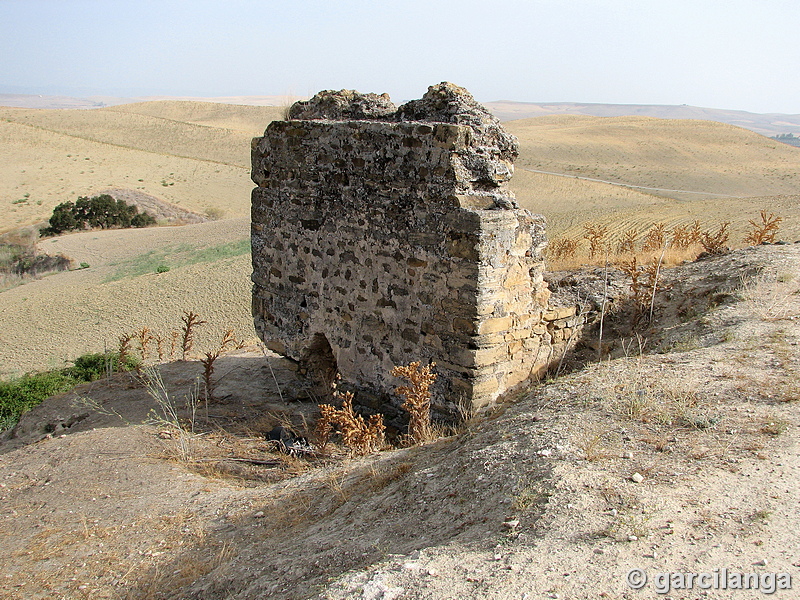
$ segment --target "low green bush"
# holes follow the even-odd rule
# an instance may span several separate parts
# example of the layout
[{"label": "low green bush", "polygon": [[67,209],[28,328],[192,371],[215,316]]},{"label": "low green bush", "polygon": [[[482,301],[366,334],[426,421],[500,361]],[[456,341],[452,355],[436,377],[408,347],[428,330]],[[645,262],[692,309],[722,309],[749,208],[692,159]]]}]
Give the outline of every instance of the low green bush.
[{"label": "low green bush", "polygon": [[77,385],[80,381],[60,371],[52,371],[38,374],[28,374],[14,380],[6,382],[0,382],[0,430],[8,429],[17,423],[21,415],[37,405],[50,396],[67,391]]},{"label": "low green bush", "polygon": [[70,201],[62,203],[56,206],[49,220],[49,226],[41,230],[41,235],[45,236],[58,235],[66,231],[100,228],[104,229],[113,228],[147,227],[156,224],[155,218],[147,212],[139,213],[138,208],[121,200],[116,200],[108,194],[102,194],[94,197],[79,197],[75,203]]},{"label": "low green bush", "polygon": [[97,380],[109,374],[120,370],[127,371],[137,368],[139,363],[134,357],[130,356],[126,357],[125,362],[121,369],[119,367],[119,353],[113,353],[103,354],[99,353],[91,353],[80,356],[75,360],[73,366],[63,369],[61,372],[82,382],[88,382]]},{"label": "low green bush", "polygon": [[126,358],[123,368],[119,370],[119,355],[115,353],[104,354],[90,353],[78,357],[72,366],[62,369],[26,375],[9,381],[0,381],[0,431],[11,428],[18,422],[21,415],[51,396],[68,391],[81,383],[95,381],[114,371],[135,369],[138,365],[138,361],[132,357]]}]

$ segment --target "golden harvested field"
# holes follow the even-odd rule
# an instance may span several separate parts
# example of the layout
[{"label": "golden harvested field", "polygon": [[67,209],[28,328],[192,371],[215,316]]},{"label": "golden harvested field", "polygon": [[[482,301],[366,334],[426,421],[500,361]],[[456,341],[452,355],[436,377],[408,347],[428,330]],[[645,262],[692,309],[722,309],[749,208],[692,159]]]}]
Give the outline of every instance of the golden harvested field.
[{"label": "golden harvested field", "polygon": [[249,214],[250,166],[250,139],[261,134],[269,121],[279,116],[281,109],[276,107],[255,107],[183,102],[154,102],[93,110],[39,110],[0,108],[0,232],[47,219],[56,204],[111,187],[137,189],[196,212],[203,212],[212,207],[223,210],[226,217],[241,217]]},{"label": "golden harvested field", "polygon": [[[512,185],[522,206],[549,217],[552,235],[577,236],[583,222],[592,221],[608,224],[611,236],[630,228],[643,232],[655,223],[664,222],[671,227],[698,219],[705,225],[713,226],[722,221],[732,221],[733,242],[740,243],[749,219],[757,218],[759,210],[766,209],[784,217],[782,233],[793,241],[800,238],[800,150],[737,127],[709,121],[656,119],[647,117],[621,117],[555,116],[506,122],[506,128],[519,138],[521,148]],[[573,177],[555,176],[531,171],[553,172]],[[624,184],[620,186],[588,179]]]},{"label": "golden harvested field", "polygon": [[[41,247],[50,253],[63,252],[78,262],[88,263],[90,268],[56,273],[0,293],[0,366],[0,380],[34,370],[60,368],[81,354],[117,349],[119,335],[146,327],[168,339],[172,330],[179,328],[183,310],[196,311],[208,324],[197,329],[197,351],[212,348],[219,342],[225,329],[233,328],[238,339],[255,339],[250,311],[250,270],[249,219],[239,218],[185,226],[85,232],[45,240]],[[156,273],[160,265],[169,266],[169,272]]]}]

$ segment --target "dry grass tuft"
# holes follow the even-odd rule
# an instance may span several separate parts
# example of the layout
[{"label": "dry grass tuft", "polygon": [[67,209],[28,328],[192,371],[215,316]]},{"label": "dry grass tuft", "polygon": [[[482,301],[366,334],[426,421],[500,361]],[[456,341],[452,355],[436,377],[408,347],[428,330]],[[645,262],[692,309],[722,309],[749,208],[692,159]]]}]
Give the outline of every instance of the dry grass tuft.
[{"label": "dry grass tuft", "polygon": [[637,363],[623,365],[623,369],[614,369],[598,380],[601,401],[610,411],[630,420],[648,424],[656,428],[686,428],[700,430],[712,428],[720,419],[714,405],[697,393],[695,382],[678,375],[670,376],[648,374],[647,370]]},{"label": "dry grass tuft", "polygon": [[613,454],[606,444],[610,439],[611,433],[607,427],[593,429],[581,429],[575,442],[575,444],[582,452],[584,459],[591,462],[598,461],[612,456]]},{"label": "dry grass tuft", "polygon": [[759,432],[773,436],[779,436],[786,432],[791,425],[791,422],[785,419],[773,415],[764,418],[759,428]]},{"label": "dry grass tuft", "polygon": [[797,296],[800,289],[797,278],[791,274],[783,275],[779,274],[775,271],[766,271],[749,278],[743,278],[740,293],[743,299],[752,312],[760,318],[767,321],[776,321],[791,318],[797,314]]}]

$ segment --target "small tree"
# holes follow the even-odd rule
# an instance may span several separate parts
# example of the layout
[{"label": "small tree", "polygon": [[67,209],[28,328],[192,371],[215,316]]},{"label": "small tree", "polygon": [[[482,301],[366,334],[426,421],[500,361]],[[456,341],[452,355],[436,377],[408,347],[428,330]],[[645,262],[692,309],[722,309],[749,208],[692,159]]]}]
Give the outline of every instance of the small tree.
[{"label": "small tree", "polygon": [[108,194],[102,194],[91,198],[85,196],[79,198],[75,203],[67,202],[57,205],[50,219],[50,226],[42,230],[42,235],[55,235],[72,230],[90,228],[118,228],[141,227],[153,225],[157,222],[153,216],[145,212],[140,213],[135,205],[129,205],[122,200],[116,200]]}]

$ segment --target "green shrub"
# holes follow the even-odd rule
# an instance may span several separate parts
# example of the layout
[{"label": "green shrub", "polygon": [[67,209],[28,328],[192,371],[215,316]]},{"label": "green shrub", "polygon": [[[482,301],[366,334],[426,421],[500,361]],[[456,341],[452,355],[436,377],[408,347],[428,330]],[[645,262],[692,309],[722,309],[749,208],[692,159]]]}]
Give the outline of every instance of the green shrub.
[{"label": "green shrub", "polygon": [[29,374],[12,381],[0,382],[0,430],[8,429],[16,424],[22,414],[34,407],[50,396],[69,390],[80,382],[74,378],[59,371],[53,371],[37,374]]},{"label": "green shrub", "polygon": [[[72,377],[82,382],[88,382],[97,380],[105,376],[110,372],[115,372],[119,370],[119,353],[109,353],[105,354],[97,353],[90,353],[81,356],[75,359],[73,366],[62,370],[63,373]],[[134,357],[128,356],[125,360],[122,370],[128,371],[137,368],[139,363]]]},{"label": "green shrub", "polygon": [[[80,383],[94,381],[103,377],[109,372],[118,370],[119,357],[117,353],[102,354],[98,353],[89,353],[75,359],[73,366],[57,370],[25,375],[16,379],[0,383],[0,431],[13,427],[18,421],[21,415],[51,396],[68,391]],[[132,370],[138,366],[138,361],[132,357],[127,357],[122,370]]]},{"label": "green shrub", "polygon": [[169,271],[170,267],[162,264],[157,267],[156,272],[157,273],[164,273]]},{"label": "green shrub", "polygon": [[137,206],[127,204],[122,200],[116,200],[108,194],[103,194],[91,198],[87,197],[79,197],[75,203],[70,201],[59,204],[54,208],[53,213],[49,220],[50,226],[41,230],[41,235],[57,235],[67,231],[90,228],[117,228],[144,227],[157,224],[155,218],[146,212],[139,213]]}]

